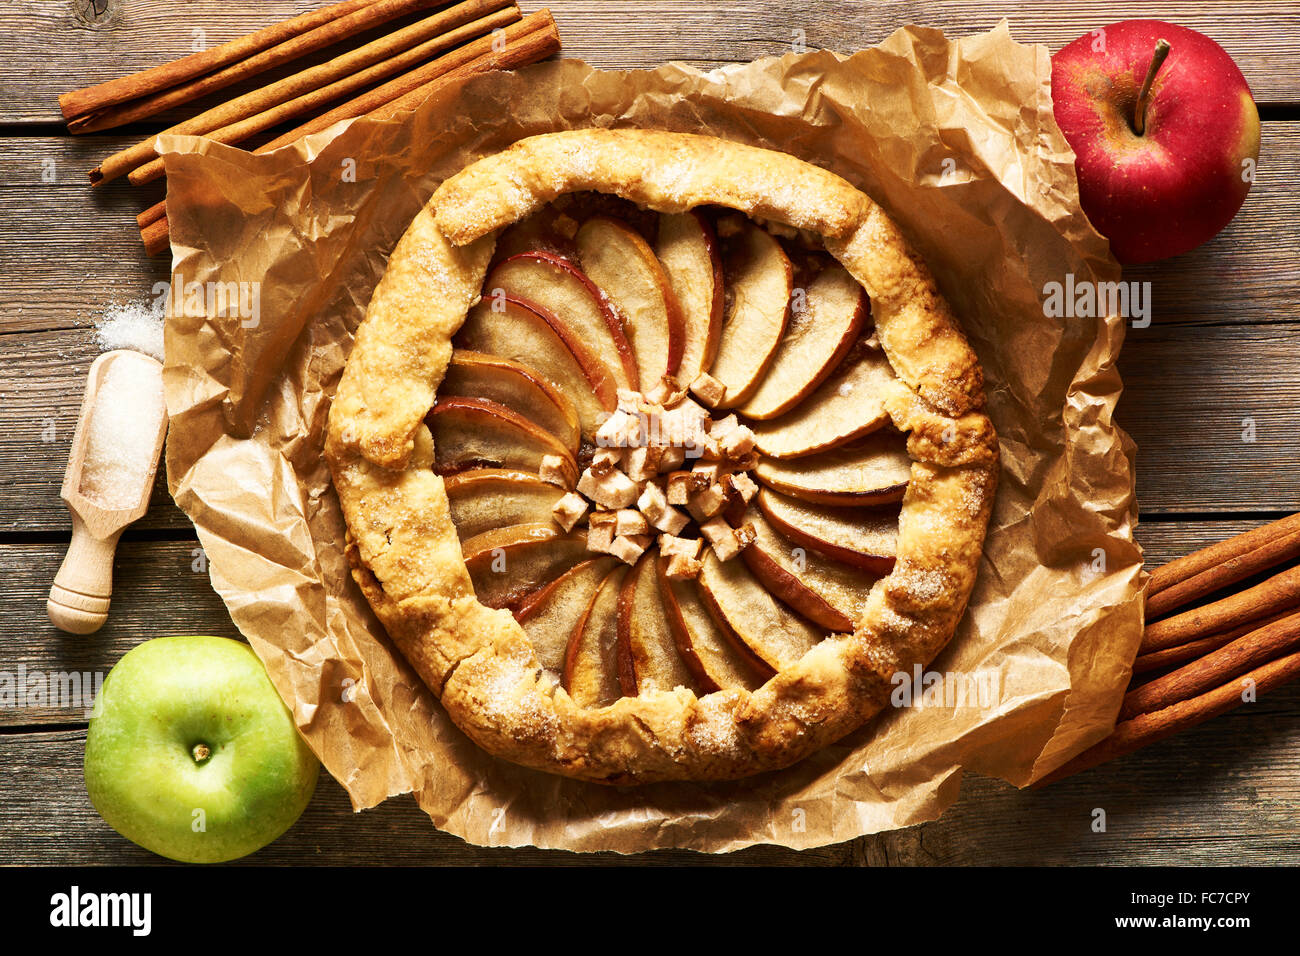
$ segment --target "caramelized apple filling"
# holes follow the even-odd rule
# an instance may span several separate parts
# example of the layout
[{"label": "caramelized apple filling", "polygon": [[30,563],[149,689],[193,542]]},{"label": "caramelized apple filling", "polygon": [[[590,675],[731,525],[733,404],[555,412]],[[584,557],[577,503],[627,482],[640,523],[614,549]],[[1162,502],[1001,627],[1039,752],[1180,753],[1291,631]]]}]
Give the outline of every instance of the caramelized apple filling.
[{"label": "caramelized apple filling", "polygon": [[755,687],[827,636],[854,628],[873,586],[895,563],[898,509],[912,470],[903,435],[890,426],[883,395],[894,375],[872,334],[870,304],[861,286],[810,237],[711,207],[662,216],[608,196],[574,193],[503,232],[481,296],[453,341],[452,360],[426,421],[476,595],[483,604],[510,609],[526,631],[543,666],[558,673],[573,698],[593,708],[652,689]]}]

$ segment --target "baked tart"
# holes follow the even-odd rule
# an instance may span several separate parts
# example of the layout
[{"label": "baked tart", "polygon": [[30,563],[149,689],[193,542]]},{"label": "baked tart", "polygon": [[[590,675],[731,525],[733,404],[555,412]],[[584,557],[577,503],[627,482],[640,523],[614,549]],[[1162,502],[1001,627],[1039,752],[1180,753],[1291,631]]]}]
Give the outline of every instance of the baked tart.
[{"label": "baked tart", "polygon": [[589,129],[531,136],[444,181],[396,247],[361,325],[331,410],[326,454],[346,520],[352,573],[388,633],[461,730],[489,753],[528,767],[606,784],[734,778],[787,766],[852,731],[887,704],[895,675],[929,663],[952,636],[972,590],[997,479],[997,450],[976,358],[926,267],[878,205],[838,176],[788,155],[704,136],[644,130]]}]

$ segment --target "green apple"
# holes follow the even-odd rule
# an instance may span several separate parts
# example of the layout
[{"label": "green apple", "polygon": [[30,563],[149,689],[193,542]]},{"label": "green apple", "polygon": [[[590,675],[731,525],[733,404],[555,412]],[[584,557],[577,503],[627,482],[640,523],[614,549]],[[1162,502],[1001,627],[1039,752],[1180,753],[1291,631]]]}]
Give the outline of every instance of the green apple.
[{"label": "green apple", "polygon": [[292,719],[255,654],[246,644],[209,635],[156,638],[133,648],[109,671],[90,719],[84,766],[87,791],[96,810],[119,834],[160,855],[185,862],[220,862],[244,856],[272,842],[293,824],[311,800],[320,764],[300,737]]}]

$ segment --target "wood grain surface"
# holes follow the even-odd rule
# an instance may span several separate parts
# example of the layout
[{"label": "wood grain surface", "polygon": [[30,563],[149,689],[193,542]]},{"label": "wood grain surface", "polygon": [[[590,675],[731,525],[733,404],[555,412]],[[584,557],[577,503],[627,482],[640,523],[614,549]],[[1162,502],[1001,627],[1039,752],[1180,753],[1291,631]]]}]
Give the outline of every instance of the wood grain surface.
[{"label": "wood grain surface", "polygon": [[[920,0],[805,0],[795,3],[755,0],[708,4],[695,0],[558,0],[520,4],[527,10],[549,6],[559,23],[567,53],[601,67],[648,68],[672,58],[704,68],[789,52],[795,42],[847,52],[880,42],[905,23],[918,23],[958,35],[987,30],[1006,17],[1019,41],[1045,43],[1054,50],[1092,29],[1129,17],[1167,19],[1212,34],[1237,61],[1261,104],[1294,103],[1298,92],[1292,73],[1277,66],[1300,60],[1300,4],[1238,0],[1214,2],[1073,2],[1069,0],[949,0],[943,3]],[[9,0],[0,7],[0,36],[4,36],[7,56],[0,62],[4,122],[58,122],[57,95],[75,85],[91,85],[190,53],[197,44],[220,43],[317,5],[310,0],[273,0],[269,2],[214,0],[70,0]],[[98,6],[107,9],[101,17],[86,15]]]},{"label": "wood grain surface", "polygon": [[[1300,3],[1217,2],[1148,3],[950,0],[701,3],[696,0],[560,0],[551,4],[569,54],[603,67],[650,67],[670,57],[702,67],[787,52],[795,41],[847,51],[877,42],[905,23],[920,23],[960,34],[987,29],[1006,16],[1017,39],[1059,46],[1097,26],[1136,15],[1170,20],[1210,33],[1228,49],[1250,81],[1265,117],[1259,178],[1241,216],[1216,240],[1178,259],[1128,270],[1124,278],[1152,283],[1154,310],[1150,328],[1130,328],[1120,363],[1126,389],[1116,417],[1138,442],[1139,539],[1153,565],[1300,507],[1300,241],[1300,192]],[[56,94],[174,58],[317,5],[317,0],[8,0],[0,9],[0,503],[0,672],[104,674],[132,645],[163,633],[235,634],[189,525],[158,481],[149,514],[126,533],[118,553],[113,610],[107,627],[89,638],[61,635],[45,621],[44,599],[69,537],[69,518],[57,495],[87,368],[98,351],[91,326],[110,304],[142,301],[167,275],[166,263],[141,255],[133,216],[162,194],[117,183],[91,191],[84,175],[101,157],[160,128],[157,124],[73,139],[62,132]],[[434,829],[408,796],[354,815],[340,786],[325,778],[305,816],[286,836],[248,860],[253,863],[785,864],[795,865],[1289,863],[1300,849],[1300,684],[1181,735],[1042,791],[1021,792],[997,781],[968,776],[961,801],[937,822],[804,853],[762,846],[720,858],[675,851],[627,857],[471,847]],[[85,708],[35,700],[0,712],[0,863],[163,863],[114,834],[89,807],[81,780]],[[1107,810],[1107,832],[1092,832],[1093,810]]]}]

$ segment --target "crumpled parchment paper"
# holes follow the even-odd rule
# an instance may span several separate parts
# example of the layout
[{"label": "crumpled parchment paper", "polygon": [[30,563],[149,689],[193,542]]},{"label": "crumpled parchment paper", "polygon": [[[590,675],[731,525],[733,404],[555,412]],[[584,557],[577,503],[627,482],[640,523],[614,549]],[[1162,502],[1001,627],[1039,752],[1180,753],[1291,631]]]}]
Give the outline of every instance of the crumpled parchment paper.
[{"label": "crumpled parchment paper", "polygon": [[[1014,43],[1005,23],[988,33],[951,40],[934,30],[904,27],[878,46],[846,57],[821,50],[703,72],[672,62],[654,71],[596,71],[573,59],[472,79],[438,92],[418,110],[388,122],[356,121],[262,157],[193,137],[164,136],[175,275],[189,294],[174,298],[166,326],[166,394],[172,420],[167,456],[170,489],[196,526],[216,589],[260,657],[310,745],[360,809],[410,790],[437,826],[475,843],[624,851],[673,846],[718,852],[764,842],[806,848],[933,819],[956,799],[963,769],[1026,785],[1109,732],[1141,631],[1141,554],[1135,543],[1134,446],[1111,418],[1121,388],[1114,364],[1125,332],[1121,318],[1059,319],[1043,315],[1045,283],[1118,279],[1118,267],[1080,210],[1071,153],[1052,117],[1048,50]],[[983,361],[991,415],[1001,438],[1003,473],[978,584],[957,636],[928,672],[941,675],[949,698],[889,710],[858,732],[787,771],[734,782],[611,789],[525,770],[489,757],[461,735],[384,635],[350,577],[343,551],[345,529],[321,452],[329,401],[387,255],[436,184],[471,160],[529,134],[586,125],[653,127],[712,134],[787,151],[843,175],[884,205],[928,260]],[[967,679],[965,703],[951,697]]]}]

